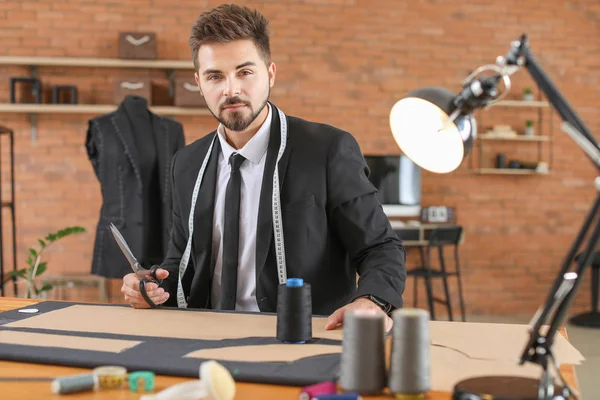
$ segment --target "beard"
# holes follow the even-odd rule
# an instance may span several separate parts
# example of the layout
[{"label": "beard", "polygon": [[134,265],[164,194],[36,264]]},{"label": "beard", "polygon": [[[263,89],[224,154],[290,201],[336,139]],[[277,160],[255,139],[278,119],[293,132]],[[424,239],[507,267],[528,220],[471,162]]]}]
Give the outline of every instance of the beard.
[{"label": "beard", "polygon": [[[244,101],[238,97],[231,98],[227,100],[219,106],[219,115],[215,115],[211,110],[212,115],[226,128],[232,131],[242,131],[248,128],[253,121],[257,118],[267,104],[270,93],[270,88],[267,96],[260,106],[254,111],[250,102]],[[244,104],[250,111],[250,115],[245,116],[244,110],[229,112],[227,116],[225,116],[224,107],[231,105],[235,105],[238,104]]]}]

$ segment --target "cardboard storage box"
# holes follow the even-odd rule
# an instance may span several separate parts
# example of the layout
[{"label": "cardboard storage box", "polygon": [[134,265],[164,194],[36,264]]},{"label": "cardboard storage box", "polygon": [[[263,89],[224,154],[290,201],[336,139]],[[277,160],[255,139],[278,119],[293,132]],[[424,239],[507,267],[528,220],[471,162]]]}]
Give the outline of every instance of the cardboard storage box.
[{"label": "cardboard storage box", "polygon": [[156,41],[156,37],[155,33],[149,32],[119,32],[119,44],[118,46],[119,58],[126,59],[157,59]]},{"label": "cardboard storage box", "polygon": [[148,101],[148,105],[152,105],[152,95],[151,80],[148,78],[128,78],[126,79],[117,79],[114,84],[113,97],[114,104],[120,104],[127,95],[134,95],[142,97]]},{"label": "cardboard storage box", "polygon": [[174,105],[180,107],[202,107],[206,108],[206,103],[204,97],[200,94],[200,90],[197,85],[193,77],[188,78],[175,78],[174,101]]}]

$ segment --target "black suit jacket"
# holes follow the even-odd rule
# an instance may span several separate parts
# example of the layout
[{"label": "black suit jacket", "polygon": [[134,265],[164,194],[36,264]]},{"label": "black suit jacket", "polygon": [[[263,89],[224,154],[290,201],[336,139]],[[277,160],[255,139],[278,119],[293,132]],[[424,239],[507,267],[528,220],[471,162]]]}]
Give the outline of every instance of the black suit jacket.
[{"label": "black suit jacket", "polygon": [[[394,232],[376,196],[376,190],[368,179],[368,169],[356,140],[348,133],[327,125],[309,122],[287,115],[288,137],[285,151],[279,163],[280,192],[287,270],[287,276],[302,278],[312,286],[313,314],[327,315],[356,298],[368,294],[375,295],[396,307],[401,307],[406,275],[404,248]],[[193,189],[198,172],[216,131],[181,149],[175,156],[172,167],[173,207],[173,224],[168,255],[161,267],[169,270],[169,276],[162,285],[171,295],[165,306],[177,306],[176,296],[179,261],[185,249],[188,236],[188,220]],[[219,145],[217,140],[206,169],[196,205],[192,250],[189,265],[182,282],[189,308],[210,308],[211,272],[211,247],[215,186]],[[274,170],[280,143],[280,122],[277,110],[272,104],[273,117],[260,198],[257,228],[256,259],[256,295],[260,311],[276,312],[278,279],[273,236],[271,200]],[[356,288],[356,271],[361,275]]]},{"label": "black suit jacket", "polygon": [[[146,100],[129,98],[124,100],[116,111],[90,119],[85,142],[87,153],[100,184],[103,201],[96,230],[92,264],[92,274],[113,278],[120,278],[133,271],[114,239],[109,229],[110,223],[114,223],[124,237],[135,256],[141,261],[142,255],[144,233],[147,223],[143,214],[143,192],[140,166],[136,144],[135,130],[131,125],[135,125],[135,115],[129,115],[124,103],[129,102],[129,107],[146,107]],[[170,166],[174,153],[184,146],[183,128],[180,123],[169,118],[152,114],[152,134],[156,143],[156,152],[159,174],[160,195],[162,203],[161,214],[155,217],[161,219],[163,231],[154,233],[163,237],[163,257],[167,252],[172,221],[170,178]]]}]

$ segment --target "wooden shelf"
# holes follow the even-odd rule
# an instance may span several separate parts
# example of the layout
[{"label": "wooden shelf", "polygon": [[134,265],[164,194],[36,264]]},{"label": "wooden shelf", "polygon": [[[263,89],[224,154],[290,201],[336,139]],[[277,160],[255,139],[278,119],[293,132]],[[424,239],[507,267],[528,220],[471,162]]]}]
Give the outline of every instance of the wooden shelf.
[{"label": "wooden shelf", "polygon": [[478,134],[477,140],[488,141],[508,141],[531,142],[541,142],[552,141],[552,136],[523,136],[525,135],[509,136],[504,137],[502,136],[497,136],[486,134]]},{"label": "wooden shelf", "polygon": [[[16,113],[39,114],[47,113],[80,114],[99,114],[111,112],[117,109],[118,105],[96,105],[74,104],[22,104],[0,103],[0,113]],[[192,108],[165,106],[150,106],[149,109],[156,114],[167,115],[197,115],[199,116],[210,115],[210,111],[205,108]]]},{"label": "wooden shelf", "polygon": [[530,100],[532,101],[520,100],[503,100],[491,106],[493,107],[522,107],[545,108],[550,107],[550,103],[543,101],[538,101]]},{"label": "wooden shelf", "polygon": [[17,65],[40,66],[86,67],[103,68],[139,68],[162,69],[187,69],[193,71],[194,68],[191,60],[132,60],[113,58],[92,58],[70,57],[46,57],[24,56],[0,56],[0,65]]},{"label": "wooden shelf", "polygon": [[511,169],[489,168],[480,168],[473,171],[478,174],[484,174],[507,175],[546,175],[550,172],[538,172],[534,170],[524,169]]}]

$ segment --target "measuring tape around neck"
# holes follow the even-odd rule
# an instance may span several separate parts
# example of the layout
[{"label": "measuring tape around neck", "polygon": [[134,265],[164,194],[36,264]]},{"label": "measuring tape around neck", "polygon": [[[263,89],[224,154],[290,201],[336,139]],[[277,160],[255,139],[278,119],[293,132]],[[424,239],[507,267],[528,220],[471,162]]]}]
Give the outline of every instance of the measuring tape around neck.
[{"label": "measuring tape around neck", "polygon": [[[286,148],[287,134],[287,122],[285,114],[280,110],[276,108],[279,114],[280,124],[280,144],[275,167],[273,180],[272,201],[273,233],[275,242],[275,246],[278,274],[278,279],[280,284],[285,284],[287,278],[283,232],[281,212],[279,180],[279,174],[278,170],[279,162]],[[194,213],[198,195],[206,167],[209,161],[218,133],[215,134],[199,171],[192,194],[191,205],[188,223],[189,233],[187,244],[179,264],[179,272],[177,290],[177,303],[179,308],[187,308],[187,303],[183,289],[182,280],[188,266],[191,251],[194,225]]]}]

